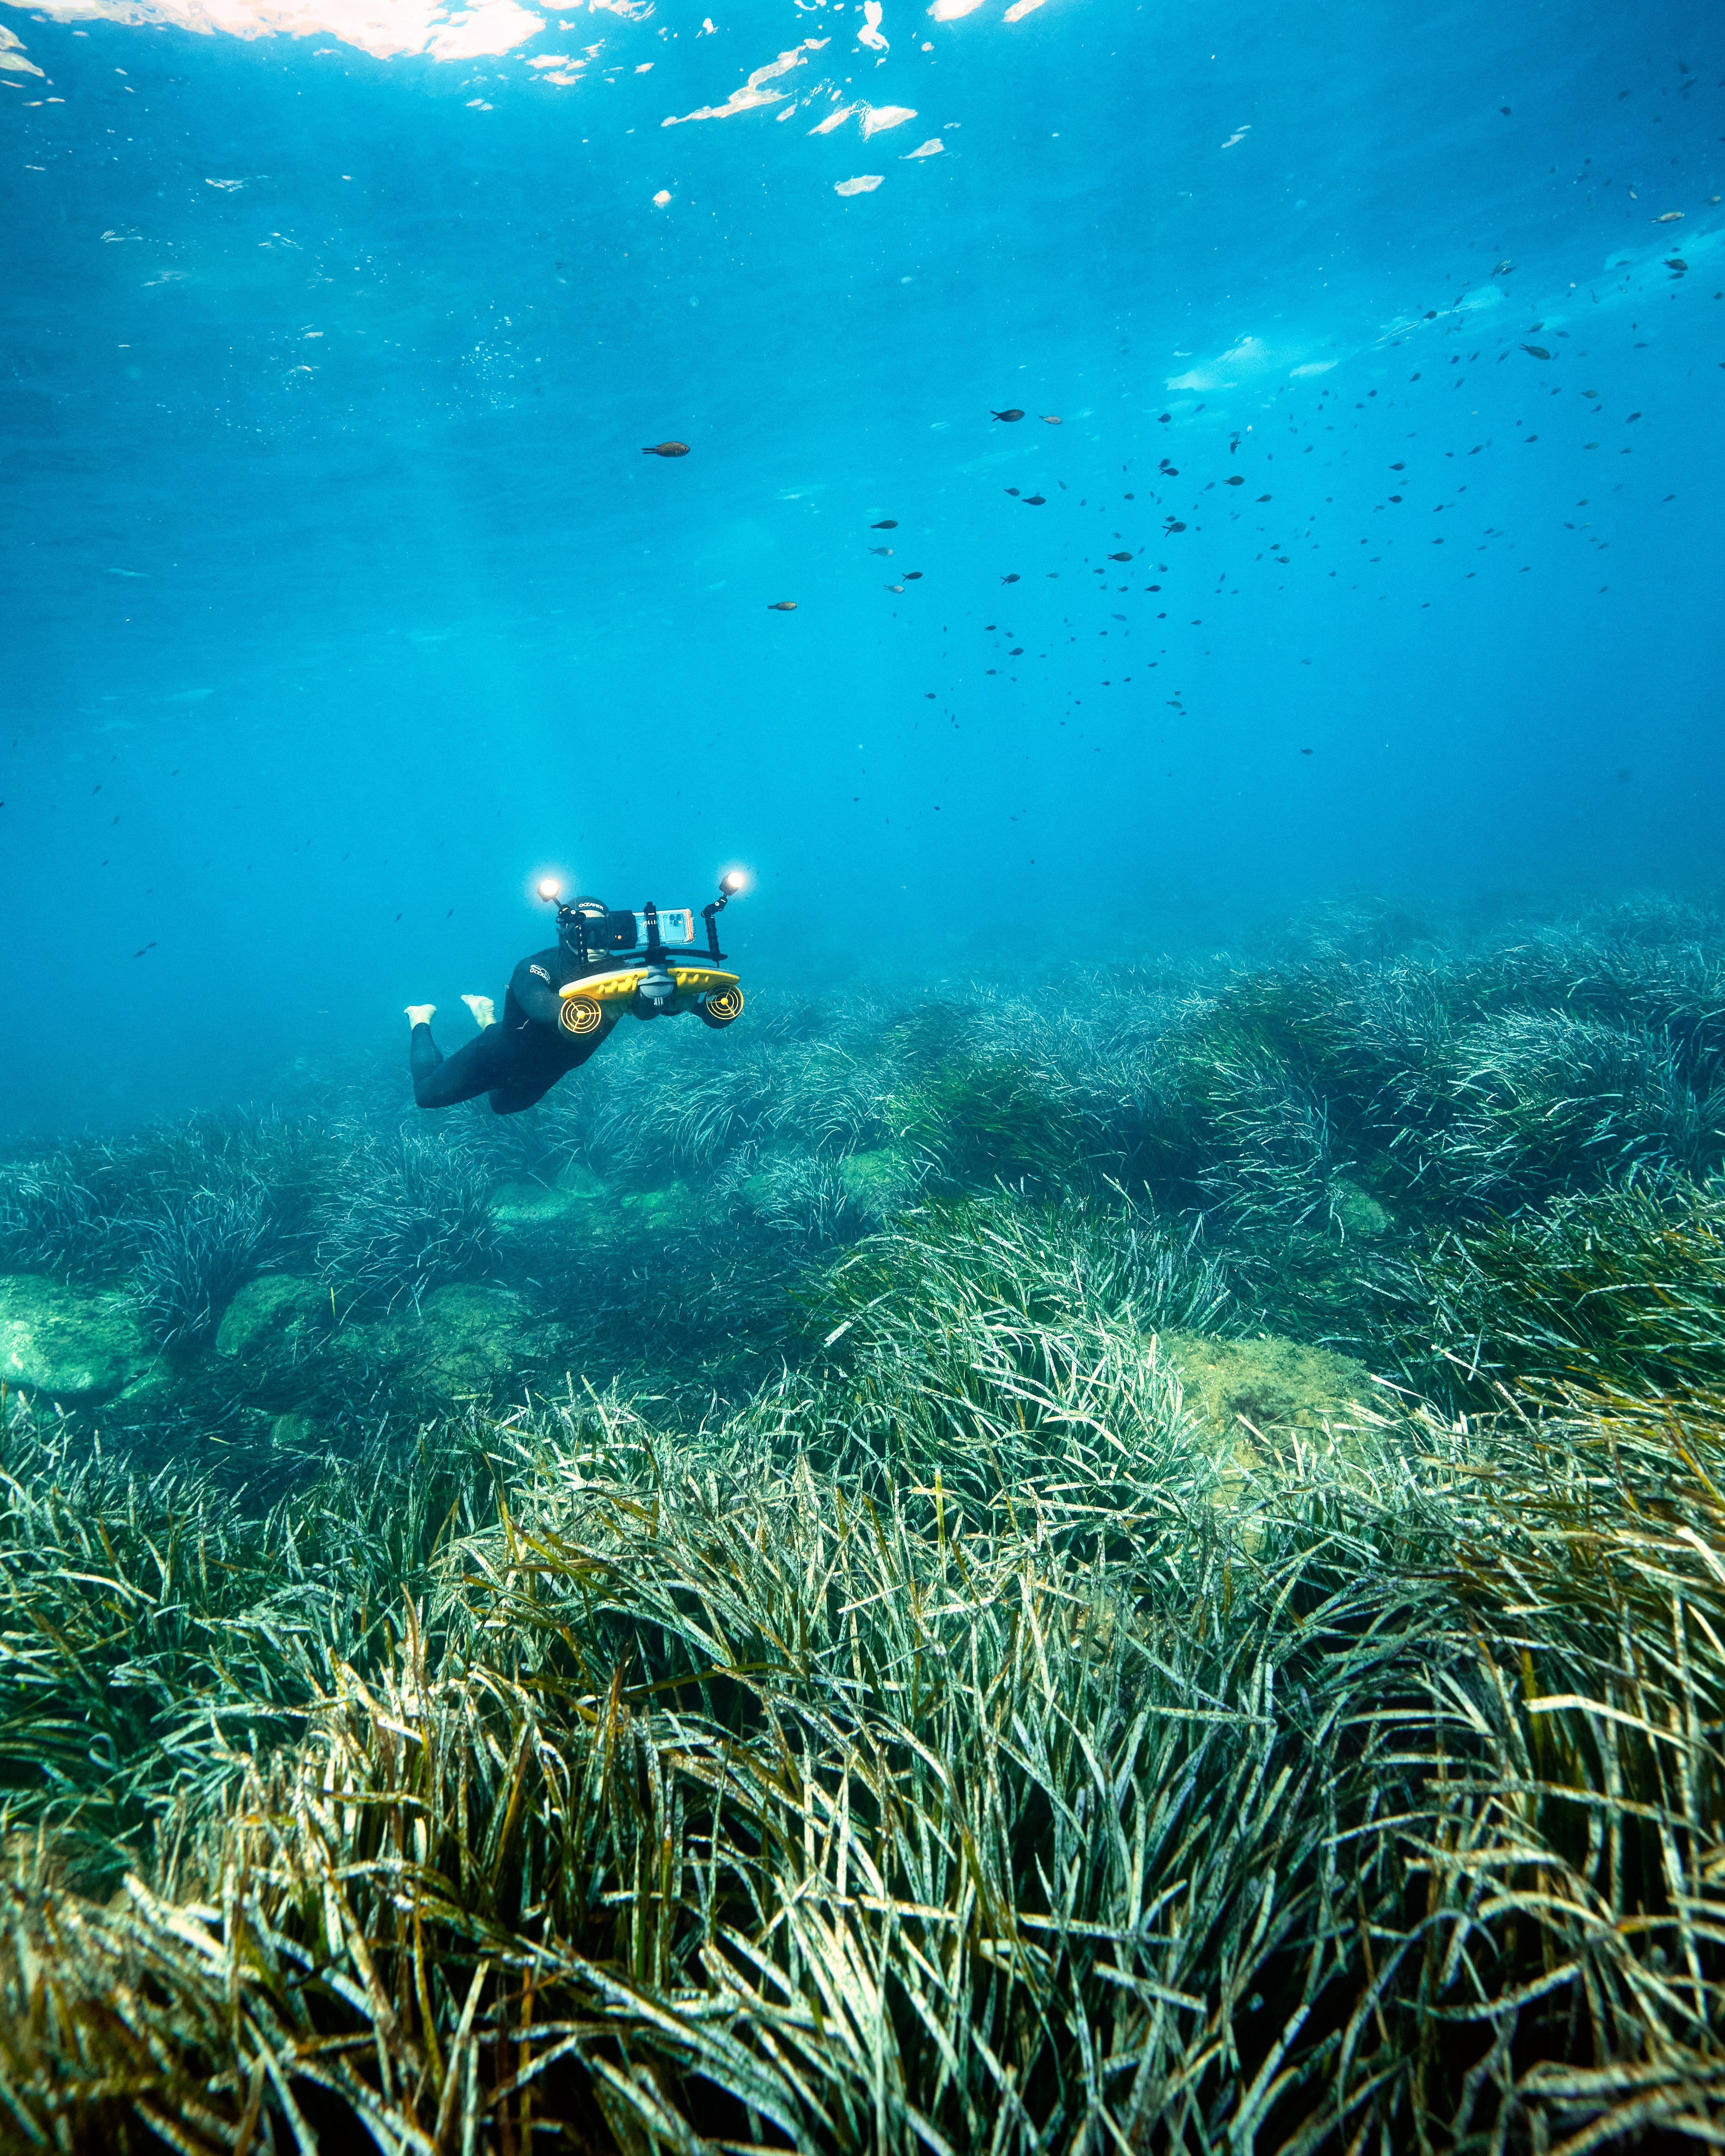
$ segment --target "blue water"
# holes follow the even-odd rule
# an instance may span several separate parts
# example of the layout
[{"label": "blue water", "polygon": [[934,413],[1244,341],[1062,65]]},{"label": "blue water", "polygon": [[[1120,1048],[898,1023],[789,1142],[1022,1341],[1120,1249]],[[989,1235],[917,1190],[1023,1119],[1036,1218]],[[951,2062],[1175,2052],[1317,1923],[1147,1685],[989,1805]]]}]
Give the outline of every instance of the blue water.
[{"label": "blue water", "polygon": [[[1717,881],[1721,787],[1720,394],[1725,388],[1725,18],[1712,6],[1164,6],[1052,0],[1009,23],[996,0],[949,21],[889,0],[870,47],[859,8],[775,4],[526,13],[506,0],[460,22],[312,1],[295,17],[240,0],[223,12],[71,0],[55,10],[3,6],[4,715],[0,746],[0,987],[9,1019],[0,1129],[106,1122],[257,1094],[343,1045],[404,1046],[403,1004],[490,989],[548,932],[530,885],[550,870],[619,905],[701,903],[721,865],[747,864],[757,886],[727,921],[747,979],[842,990],[857,967],[998,968],[1055,951],[1101,958],[1215,941],[1349,890],[1449,907]],[[755,107],[700,118],[784,55]]]}]

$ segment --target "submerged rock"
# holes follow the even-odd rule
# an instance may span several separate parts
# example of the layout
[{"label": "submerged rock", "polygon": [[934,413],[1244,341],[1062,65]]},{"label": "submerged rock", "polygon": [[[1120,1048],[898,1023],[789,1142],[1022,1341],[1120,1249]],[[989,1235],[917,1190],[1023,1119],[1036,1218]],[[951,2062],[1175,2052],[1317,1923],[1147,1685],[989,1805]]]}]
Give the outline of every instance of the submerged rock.
[{"label": "submerged rock", "polygon": [[555,1222],[583,1209],[585,1200],[579,1196],[543,1183],[512,1182],[502,1184],[495,1194],[491,1202],[492,1219],[500,1232]]},{"label": "submerged rock", "polygon": [[1331,1198],[1335,1219],[1347,1235],[1363,1240],[1373,1240],[1389,1231],[1395,1224],[1392,1215],[1376,1199],[1358,1185],[1338,1178],[1331,1186]]},{"label": "submerged rock", "polygon": [[123,1296],[110,1293],[94,1293],[33,1276],[0,1276],[0,1381],[61,1400],[96,1400],[116,1394],[147,1373],[156,1360],[133,1310]]},{"label": "submerged rock", "polygon": [[326,1426],[311,1414],[300,1411],[292,1411],[275,1416],[270,1427],[270,1444],[276,1450],[298,1455],[317,1452],[321,1450],[326,1435]]},{"label": "submerged rock", "polygon": [[555,1361],[563,1348],[562,1329],[536,1318],[519,1295],[506,1289],[473,1285],[451,1285],[428,1293],[418,1312],[405,1312],[379,1321],[344,1326],[331,1344],[331,1357],[357,1375],[362,1370],[391,1364],[413,1389],[439,1396],[490,1393],[521,1373]]},{"label": "submerged rock", "polygon": [[1267,1436],[1288,1429],[1317,1430],[1353,1421],[1353,1404],[1369,1402],[1372,1380],[1363,1365],[1332,1352],[1274,1335],[1235,1340],[1172,1330],[1158,1336],[1158,1353],[1174,1369],[1181,1380],[1185,1405],[1214,1438],[1249,1439],[1246,1424]]},{"label": "submerged rock", "polygon": [[249,1281],[238,1290],[224,1313],[215,1338],[218,1354],[241,1361],[272,1377],[302,1365],[326,1339],[334,1322],[328,1288],[316,1280],[290,1275],[267,1275]]},{"label": "submerged rock", "polygon": [[[1173,1331],[1158,1336],[1157,1358],[1179,1378],[1184,1406],[1211,1450],[1219,1479],[1214,1502],[1224,1511],[1250,1505],[1255,1493],[1287,1480],[1301,1440],[1358,1465],[1375,1451],[1377,1440],[1364,1428],[1357,1407],[1370,1405],[1372,1380],[1365,1367],[1347,1358],[1276,1335],[1233,1339]],[[1248,1527],[1247,1547],[1255,1548],[1261,1530]]]},{"label": "submerged rock", "polygon": [[624,1194],[615,1203],[615,1217],[620,1229],[656,1230],[695,1224],[703,1218],[705,1210],[700,1197],[684,1179],[675,1178],[661,1187]]},{"label": "submerged rock", "polygon": [[544,1231],[552,1231],[560,1241],[577,1240],[603,1232],[614,1216],[615,1202],[603,1181],[584,1165],[571,1163],[549,1183],[536,1181],[512,1182],[501,1185],[490,1203],[493,1222],[500,1235],[531,1237]]},{"label": "submerged rock", "polygon": [[846,1197],[870,1226],[883,1226],[914,1202],[922,1178],[915,1157],[908,1147],[891,1144],[886,1147],[846,1155],[839,1164],[839,1178]]}]

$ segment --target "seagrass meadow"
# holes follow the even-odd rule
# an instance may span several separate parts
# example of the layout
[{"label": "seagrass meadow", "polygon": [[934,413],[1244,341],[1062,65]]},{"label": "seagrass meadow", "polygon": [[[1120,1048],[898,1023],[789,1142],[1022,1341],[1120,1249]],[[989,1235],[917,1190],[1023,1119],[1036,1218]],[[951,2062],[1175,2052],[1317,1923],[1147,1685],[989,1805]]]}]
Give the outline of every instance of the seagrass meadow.
[{"label": "seagrass meadow", "polygon": [[304,1069],[267,1109],[17,1151],[0,1166],[0,2144],[68,2150],[745,2151],[1562,2152],[1719,2147],[1725,2127],[1725,921],[1702,907],[1656,901],[1442,930],[1383,907],[1319,912],[1258,952],[935,989],[882,983],[824,1007],[758,998],[729,1033],[632,1026],[529,1116],[416,1115],[393,1065]]}]

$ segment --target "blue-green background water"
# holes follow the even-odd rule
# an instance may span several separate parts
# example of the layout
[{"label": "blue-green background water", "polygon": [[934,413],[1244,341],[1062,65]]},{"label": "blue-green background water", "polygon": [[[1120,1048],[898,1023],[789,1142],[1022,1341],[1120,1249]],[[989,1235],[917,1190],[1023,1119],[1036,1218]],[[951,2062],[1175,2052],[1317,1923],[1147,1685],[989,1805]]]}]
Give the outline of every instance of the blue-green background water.
[{"label": "blue-green background water", "polygon": [[[1713,8],[1044,5],[1010,24],[993,0],[950,22],[886,0],[883,52],[857,43],[860,12],[757,1],[735,11],[567,12],[506,53],[377,57],[311,12],[303,37],[105,18],[97,0],[58,19],[8,5],[3,141],[4,726],[0,737],[0,978],[14,1045],[0,1080],[0,1126],[105,1122],[267,1091],[298,1057],[405,1035],[402,1004],[489,989],[546,933],[528,886],[548,868],[617,903],[700,901],[727,861],[758,878],[731,938],[750,980],[839,984],[861,954],[935,969],[1212,942],[1345,888],[1435,904],[1716,882],[1722,764],[1718,410],[1725,377],[1725,35]],[[670,126],[798,50],[758,108]]]}]

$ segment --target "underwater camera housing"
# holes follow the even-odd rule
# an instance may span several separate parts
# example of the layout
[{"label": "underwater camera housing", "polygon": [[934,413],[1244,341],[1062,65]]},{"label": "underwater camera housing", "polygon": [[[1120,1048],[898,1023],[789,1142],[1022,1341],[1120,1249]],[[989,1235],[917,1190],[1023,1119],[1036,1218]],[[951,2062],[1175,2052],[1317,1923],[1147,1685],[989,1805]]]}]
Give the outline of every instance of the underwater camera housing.
[{"label": "underwater camera housing", "polygon": [[[745,1000],[736,973],[725,969],[726,955],[718,946],[717,916],[746,887],[747,878],[737,870],[721,877],[718,897],[702,908],[659,908],[649,898],[639,912],[614,911],[597,898],[585,896],[560,903],[560,886],[549,878],[537,886],[541,898],[557,904],[557,927],[562,943],[584,970],[561,989],[560,1025],[573,1036],[588,1034],[626,1010],[643,1019],[695,1009],[709,1027],[727,1027],[742,1014]],[[706,950],[697,949],[696,919],[704,923]]]}]

